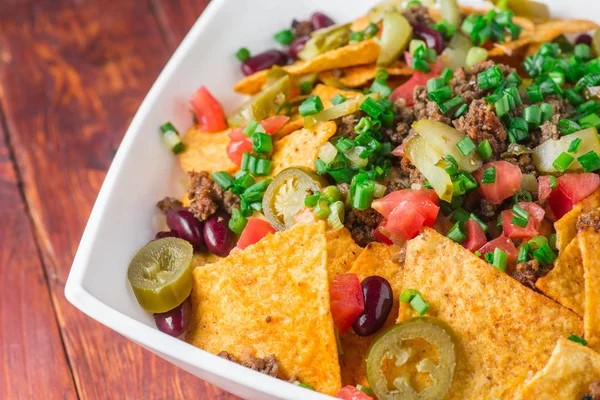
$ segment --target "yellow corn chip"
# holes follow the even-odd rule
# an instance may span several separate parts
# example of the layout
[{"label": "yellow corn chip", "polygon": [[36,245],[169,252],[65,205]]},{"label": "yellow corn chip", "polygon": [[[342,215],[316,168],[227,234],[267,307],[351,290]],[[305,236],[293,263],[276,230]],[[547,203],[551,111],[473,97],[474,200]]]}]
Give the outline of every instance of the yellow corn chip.
[{"label": "yellow corn chip", "polygon": [[[384,327],[394,324],[398,311],[398,298],[400,294],[402,279],[402,265],[391,260],[400,250],[395,246],[388,246],[373,241],[366,247],[358,258],[349,272],[357,275],[361,281],[370,276],[376,275],[385,278],[390,284],[393,291],[394,305]],[[340,356],[340,364],[342,376],[342,386],[360,384],[368,386],[368,382],[366,377],[365,360],[372,342],[377,335],[365,337],[359,336],[351,329],[339,337],[343,352]]]},{"label": "yellow corn chip", "polygon": [[383,69],[387,71],[389,76],[410,76],[413,72],[403,61],[397,61],[392,66],[385,68],[378,67],[374,64],[346,68],[342,70],[342,74],[339,78],[335,78],[333,71],[325,71],[318,76],[322,79],[337,79],[338,82],[345,87],[354,88],[363,86],[374,79],[375,75],[378,70]]},{"label": "yellow corn chip", "polygon": [[583,264],[585,296],[584,327],[584,332],[585,338],[588,342],[588,346],[596,351],[600,351],[600,250],[600,232],[597,228],[597,226],[589,226],[582,227],[578,233],[578,239],[581,251]]},{"label": "yellow corn chip", "polygon": [[315,170],[314,162],[317,158],[319,148],[329,140],[335,133],[337,128],[335,122],[329,121],[317,124],[313,129],[302,129],[292,133],[275,142],[272,158],[273,167],[270,175],[274,176],[284,169],[295,166],[300,167],[306,167]]},{"label": "yellow corn chip", "polygon": [[311,93],[312,96],[319,96],[324,104],[324,108],[328,108],[332,106],[331,101],[337,94],[350,98],[357,96],[361,94],[360,92],[347,91],[333,87],[322,84],[317,84]]},{"label": "yellow corn chip", "polygon": [[539,279],[536,283],[536,287],[542,292],[549,297],[583,317],[584,313],[584,275],[580,247],[576,237],[559,255],[552,270],[545,276]]},{"label": "yellow corn chip", "polygon": [[553,224],[556,231],[557,239],[557,248],[560,252],[564,251],[567,246],[577,234],[576,224],[579,216],[596,208],[600,207],[600,189],[574,206],[574,208]]},{"label": "yellow corn chip", "polygon": [[339,366],[333,322],[330,310],[325,230],[323,222],[312,224],[298,224],[290,229],[266,237],[257,243],[210,266],[195,268],[194,273],[194,285],[192,294],[193,318],[187,337],[188,342],[213,354],[225,351],[240,359],[249,352],[254,356],[263,358],[273,354],[279,363],[281,378],[288,379],[296,375],[301,382],[309,384],[321,393],[334,394],[341,388]]},{"label": "yellow corn chip", "polygon": [[293,132],[294,132],[300,129],[304,126],[304,121],[303,117],[298,114],[294,114],[286,124],[284,125],[276,132],[273,135],[274,141],[282,138]]},{"label": "yellow corn chip", "polygon": [[344,274],[348,272],[357,258],[358,258],[363,249],[354,242],[349,231],[345,228],[335,231],[328,231],[326,235],[327,241],[327,262],[329,281],[330,281],[338,274]]},{"label": "yellow corn chip", "polygon": [[557,344],[544,368],[536,373],[527,383],[516,399],[529,400],[555,399],[560,400],[579,400],[589,393],[589,385],[600,378],[600,354],[584,346],[566,339],[559,339]]},{"label": "yellow corn chip", "polygon": [[223,259],[223,257],[220,257],[209,252],[203,252],[201,253],[194,253],[193,260],[192,258],[192,263],[194,267],[199,267],[207,265],[212,264]]},{"label": "yellow corn chip", "polygon": [[231,161],[227,155],[226,149],[230,141],[228,134],[230,130],[213,133],[201,132],[195,125],[183,136],[182,140],[185,145],[185,150],[179,154],[179,159],[181,165],[185,172],[196,171],[204,171],[209,172],[222,171],[233,172],[239,168]]},{"label": "yellow corn chip", "polygon": [[[533,291],[474,255],[460,245],[430,229],[425,229],[421,235],[407,243],[407,247],[402,286],[404,290],[411,288],[419,290],[430,305],[429,314],[445,321],[452,327],[459,341],[459,357],[452,386],[444,399],[471,399],[512,398],[531,371],[537,371],[545,365],[557,340],[573,334],[578,335],[582,332],[582,320],[576,314],[544,296]],[[403,321],[417,315],[411,307],[402,302],[398,321]]]},{"label": "yellow corn chip", "polygon": [[[283,67],[284,70],[293,76],[297,76],[320,72],[333,69],[344,68],[357,65],[368,64],[375,62],[379,54],[380,47],[375,40],[371,39],[338,48],[325,53],[305,61],[300,61],[288,66]],[[250,95],[258,93],[266,81],[267,69],[256,73],[245,78],[234,85],[234,90],[239,93]]]}]

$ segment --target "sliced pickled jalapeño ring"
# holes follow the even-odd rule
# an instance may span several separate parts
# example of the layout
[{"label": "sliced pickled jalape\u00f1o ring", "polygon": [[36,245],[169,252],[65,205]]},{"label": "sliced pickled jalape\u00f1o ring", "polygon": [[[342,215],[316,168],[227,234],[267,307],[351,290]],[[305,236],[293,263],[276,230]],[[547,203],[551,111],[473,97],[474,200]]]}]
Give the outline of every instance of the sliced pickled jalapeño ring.
[{"label": "sliced pickled jalape\u00f1o ring", "polygon": [[193,248],[189,242],[178,238],[164,238],[147,243],[133,258],[128,268],[128,278],[138,302],[146,311],[154,313],[162,313],[173,309],[182,303],[191,293],[193,280],[192,274],[193,268],[192,264]]},{"label": "sliced pickled jalape\u00f1o ring", "polygon": [[[379,400],[439,400],[444,398],[451,386],[455,371],[458,358],[457,349],[457,338],[448,324],[436,318],[430,317],[418,317],[392,326],[380,334],[372,344],[367,357],[367,378],[372,389]],[[436,354],[435,359],[425,357],[419,360],[412,371],[406,370],[400,375],[393,374],[408,363],[413,355],[424,355]],[[413,387],[411,383],[417,374],[421,375],[426,374],[428,384],[418,390]],[[422,344],[424,340],[431,349],[425,352]]]}]

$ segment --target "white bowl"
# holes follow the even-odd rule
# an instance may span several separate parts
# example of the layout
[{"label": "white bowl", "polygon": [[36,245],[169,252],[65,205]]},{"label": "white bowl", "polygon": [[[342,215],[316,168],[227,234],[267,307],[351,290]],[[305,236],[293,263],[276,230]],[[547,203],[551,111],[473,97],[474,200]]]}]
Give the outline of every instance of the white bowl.
[{"label": "white bowl", "polygon": [[[155,202],[168,195],[180,195],[183,191],[181,183],[182,174],[177,161],[164,147],[157,128],[170,119],[183,133],[192,123],[187,101],[199,86],[204,85],[223,103],[226,112],[230,112],[244,100],[230,89],[234,82],[242,77],[234,54],[238,48],[244,46],[255,52],[273,47],[272,34],[287,27],[294,18],[307,19],[313,11],[325,12],[339,22],[348,21],[362,14],[377,1],[371,0],[305,0],[296,2],[277,0],[213,0],[182,43],[151,89],[132,122],[109,170],[85,230],[65,288],[66,298],[76,307],[91,317],[183,369],[240,397],[251,399],[326,399],[330,397],[299,387],[234,364],[156,330],[152,316],[140,308],[126,279],[126,269],[132,257],[157,231]],[[554,15],[561,18],[577,17],[600,20],[600,4],[595,0],[549,0]],[[481,5],[481,1],[463,1],[469,5]]]}]

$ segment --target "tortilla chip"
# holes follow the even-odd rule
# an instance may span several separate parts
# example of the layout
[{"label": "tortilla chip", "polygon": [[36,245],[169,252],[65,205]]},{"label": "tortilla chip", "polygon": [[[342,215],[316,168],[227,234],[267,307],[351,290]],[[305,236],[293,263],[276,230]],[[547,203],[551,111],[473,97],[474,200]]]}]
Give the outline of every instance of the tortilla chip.
[{"label": "tortilla chip", "polygon": [[274,176],[284,169],[294,166],[299,167],[304,167],[315,170],[314,162],[317,158],[319,148],[329,140],[335,133],[337,128],[335,122],[329,121],[320,123],[313,129],[302,129],[292,133],[275,142],[272,158],[272,169],[271,176]]},{"label": "tortilla chip", "polygon": [[[428,314],[442,319],[452,327],[459,341],[459,357],[453,382],[446,399],[468,399],[512,398],[529,374],[543,368],[557,340],[573,334],[578,335],[582,332],[582,320],[576,314],[542,295],[535,292],[479,258],[453,241],[428,228],[416,238],[408,242],[403,277],[403,290],[410,288],[418,289],[430,306]],[[417,315],[411,307],[402,302],[398,320],[403,321]]]},{"label": "tortilla chip", "polygon": [[584,275],[580,247],[576,237],[559,255],[552,270],[545,276],[537,280],[536,287],[546,295],[566,307],[570,309],[582,317],[584,316]]},{"label": "tortilla chip", "polygon": [[363,249],[354,242],[348,229],[344,228],[343,229],[334,231],[328,231],[326,235],[327,243],[327,264],[329,280],[330,281],[338,274],[344,274],[348,272],[357,258],[358,258]]},{"label": "tortilla chip", "polygon": [[[282,68],[293,76],[297,76],[320,72],[328,70],[373,63],[377,60],[380,47],[375,40],[371,39],[338,48],[325,53],[305,61],[300,61],[288,66]],[[235,84],[233,89],[239,93],[250,95],[258,93],[266,81],[268,70],[263,70],[247,77]]]},{"label": "tortilla chip", "polygon": [[577,400],[582,399],[584,395],[589,394],[589,385],[600,377],[600,354],[584,346],[566,339],[559,339],[557,344],[544,368],[536,373],[526,384],[522,391],[518,395],[517,399],[572,399]]},{"label": "tortilla chip", "polygon": [[348,91],[329,86],[322,84],[317,84],[311,93],[311,96],[316,96],[320,97],[321,101],[323,102],[324,108],[328,108],[332,106],[331,101],[335,96],[339,94],[346,97],[350,98],[355,97],[361,94],[360,92]]},{"label": "tortilla chip", "polygon": [[207,265],[212,264],[223,259],[223,257],[221,257],[209,252],[204,252],[200,253],[194,253],[192,261],[193,266],[196,267],[206,266]]},{"label": "tortilla chip", "polygon": [[299,381],[309,384],[321,393],[334,394],[341,388],[340,371],[333,322],[330,310],[325,230],[324,223],[298,224],[290,229],[266,237],[257,243],[212,265],[194,269],[193,306],[193,318],[186,340],[192,344],[214,354],[225,351],[242,360],[247,354],[262,358],[274,355],[280,366],[279,375],[285,380],[297,375]]},{"label": "tortilla chip", "polygon": [[[410,76],[413,72],[403,61],[397,61],[392,66],[385,68],[377,67],[376,64],[372,64],[363,66],[351,67],[342,70],[342,75],[336,80],[345,87],[354,88],[363,86],[374,79],[375,75],[378,70],[383,69],[387,71],[389,76]],[[326,71],[319,75],[320,79],[336,79],[334,75],[333,71]]]},{"label": "tortilla chip", "polygon": [[582,230],[578,234],[578,239],[581,251],[583,264],[585,296],[584,327],[584,332],[585,338],[588,342],[588,346],[596,351],[600,351],[600,258],[598,257],[600,253],[600,233],[590,227]]},{"label": "tortilla chip", "polygon": [[568,244],[576,237],[577,233],[576,225],[578,217],[583,214],[599,207],[600,207],[600,189],[574,206],[574,208],[553,224],[556,231],[557,239],[556,245],[559,252],[564,251]]},{"label": "tortilla chip", "polygon": [[[376,242],[372,242],[366,247],[358,258],[349,272],[357,275],[361,281],[369,276],[378,275],[389,281],[393,291],[394,305],[384,327],[394,325],[398,312],[398,300],[402,283],[402,265],[391,260],[400,250],[395,246],[389,246]],[[365,386],[369,386],[366,376],[365,361],[370,347],[377,334],[366,337],[359,336],[351,329],[344,334],[339,336],[343,352],[340,356],[340,364],[342,376],[342,386],[361,384]]]},{"label": "tortilla chip", "polygon": [[178,155],[182,167],[186,172],[195,171],[205,171],[210,173],[220,171],[235,172],[239,168],[228,158],[226,149],[231,140],[228,135],[229,130],[213,133],[201,132],[197,126],[193,126],[183,137],[182,140],[185,145],[185,150]]},{"label": "tortilla chip", "polygon": [[303,128],[304,124],[304,118],[298,114],[294,114],[289,121],[273,134],[273,138],[276,140],[283,138],[291,133]]}]

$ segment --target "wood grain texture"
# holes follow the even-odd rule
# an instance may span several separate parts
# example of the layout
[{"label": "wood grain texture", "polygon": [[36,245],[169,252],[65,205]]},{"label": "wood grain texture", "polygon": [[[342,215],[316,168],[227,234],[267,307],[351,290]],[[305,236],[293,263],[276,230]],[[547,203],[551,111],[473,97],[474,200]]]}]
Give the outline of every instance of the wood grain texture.
[{"label": "wood grain texture", "polygon": [[175,1],[167,0],[150,0],[153,6],[160,26],[164,33],[167,44],[171,50],[175,49],[183,39],[191,27],[202,13],[210,1],[208,0],[179,0]]},{"label": "wood grain texture", "polygon": [[[0,102],[5,110],[7,126],[42,255],[61,331],[79,395],[84,399],[228,399],[233,397],[158,358],[87,317],[69,304],[63,296],[64,286],[77,246],[98,191],[124,131],[143,98],[171,54],[149,1],[134,0],[8,0],[0,3]],[[49,386],[55,395],[42,398],[61,397],[59,385]],[[56,365],[35,366],[48,369],[48,374],[54,374]]]},{"label": "wood grain texture", "polygon": [[0,111],[0,219],[2,226],[0,233],[0,397],[5,399],[56,398],[70,399],[78,397],[64,350],[43,269],[30,223],[18,185],[17,178],[5,139],[6,135],[2,128],[2,116]]}]

